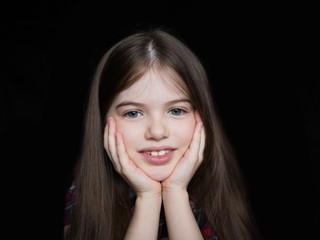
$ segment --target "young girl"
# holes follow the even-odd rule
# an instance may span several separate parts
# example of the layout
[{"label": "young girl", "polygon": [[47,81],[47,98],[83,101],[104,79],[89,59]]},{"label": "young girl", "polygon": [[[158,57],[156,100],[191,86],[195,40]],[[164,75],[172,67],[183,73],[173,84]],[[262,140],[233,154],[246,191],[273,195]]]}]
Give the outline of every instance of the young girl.
[{"label": "young girl", "polygon": [[86,116],[82,151],[74,175],[74,181],[67,195],[67,203],[65,219],[65,239],[113,239],[208,239],[231,240],[258,239],[251,217],[237,163],[214,107],[205,70],[198,59],[187,46],[171,34],[159,29],[151,31],[140,32],[127,37],[112,47],[102,58],[97,68],[93,81]]}]

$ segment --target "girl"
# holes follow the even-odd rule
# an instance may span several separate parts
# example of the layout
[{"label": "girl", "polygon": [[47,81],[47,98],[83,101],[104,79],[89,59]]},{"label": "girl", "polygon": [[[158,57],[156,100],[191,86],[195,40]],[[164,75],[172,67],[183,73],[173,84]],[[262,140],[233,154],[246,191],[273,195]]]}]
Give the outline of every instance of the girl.
[{"label": "girl", "polygon": [[116,44],[103,56],[97,68],[93,81],[86,116],[82,151],[74,173],[74,181],[67,195],[65,233],[66,239],[148,239],[214,239],[227,240],[257,239],[236,160],[214,108],[205,70],[198,59],[187,46],[171,34],[159,29],[151,31],[139,32],[127,37]]}]

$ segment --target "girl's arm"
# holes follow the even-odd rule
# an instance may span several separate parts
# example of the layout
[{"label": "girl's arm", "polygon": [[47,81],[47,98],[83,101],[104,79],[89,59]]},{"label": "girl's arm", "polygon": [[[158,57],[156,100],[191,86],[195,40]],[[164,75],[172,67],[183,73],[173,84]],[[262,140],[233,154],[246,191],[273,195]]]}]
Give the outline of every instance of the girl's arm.
[{"label": "girl's arm", "polygon": [[148,240],[157,239],[161,206],[161,184],[147,177],[142,170],[137,167],[127,154],[122,135],[116,132],[116,123],[114,119],[110,118],[105,130],[104,141],[105,148],[109,157],[112,162],[115,169],[128,183],[134,190],[137,196],[133,215],[125,236],[125,240]]},{"label": "girl's arm", "polygon": [[125,236],[125,240],[137,239],[138,240],[148,240],[157,239],[158,230],[161,205],[161,195],[158,197],[137,197],[135,205],[135,210],[127,231]]},{"label": "girl's arm", "polygon": [[194,216],[190,205],[189,198],[187,191],[176,191],[173,193],[169,193],[163,192],[163,200],[166,219],[168,232],[171,240],[177,239],[181,239],[188,240],[186,239],[194,240],[203,239],[201,232]]},{"label": "girl's arm", "polygon": [[189,240],[187,239],[194,240],[203,239],[202,235],[191,208],[188,194],[187,187],[191,179],[202,162],[205,142],[205,135],[201,120],[197,112],[196,115],[197,123],[194,132],[193,138],[189,148],[184,155],[169,178],[162,182],[162,194],[168,232],[171,240],[180,239]]}]

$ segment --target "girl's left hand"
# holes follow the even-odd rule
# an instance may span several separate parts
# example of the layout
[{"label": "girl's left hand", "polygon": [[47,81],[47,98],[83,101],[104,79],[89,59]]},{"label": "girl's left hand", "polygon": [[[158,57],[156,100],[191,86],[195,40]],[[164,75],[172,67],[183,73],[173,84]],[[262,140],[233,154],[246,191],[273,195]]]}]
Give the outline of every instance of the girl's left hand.
[{"label": "girl's left hand", "polygon": [[196,124],[192,140],[189,147],[186,151],[184,155],[179,161],[177,165],[171,175],[166,179],[162,183],[162,191],[169,192],[179,190],[186,190],[189,183],[194,174],[201,164],[203,160],[203,153],[205,145],[205,134],[203,124],[198,112],[196,110],[195,114]]}]

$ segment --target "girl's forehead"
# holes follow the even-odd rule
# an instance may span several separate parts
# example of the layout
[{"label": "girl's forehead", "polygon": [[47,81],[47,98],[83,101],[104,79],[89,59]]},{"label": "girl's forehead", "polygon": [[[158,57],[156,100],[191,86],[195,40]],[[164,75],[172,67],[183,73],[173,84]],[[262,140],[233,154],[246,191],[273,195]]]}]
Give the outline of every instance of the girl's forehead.
[{"label": "girl's forehead", "polygon": [[160,70],[149,70],[138,80],[132,85],[128,88],[124,90],[118,95],[117,99],[122,98],[139,99],[144,100],[142,99],[162,98],[160,99],[171,98],[187,98],[187,94],[185,93],[184,89],[186,89],[185,84],[181,77],[174,73],[170,71]]}]

